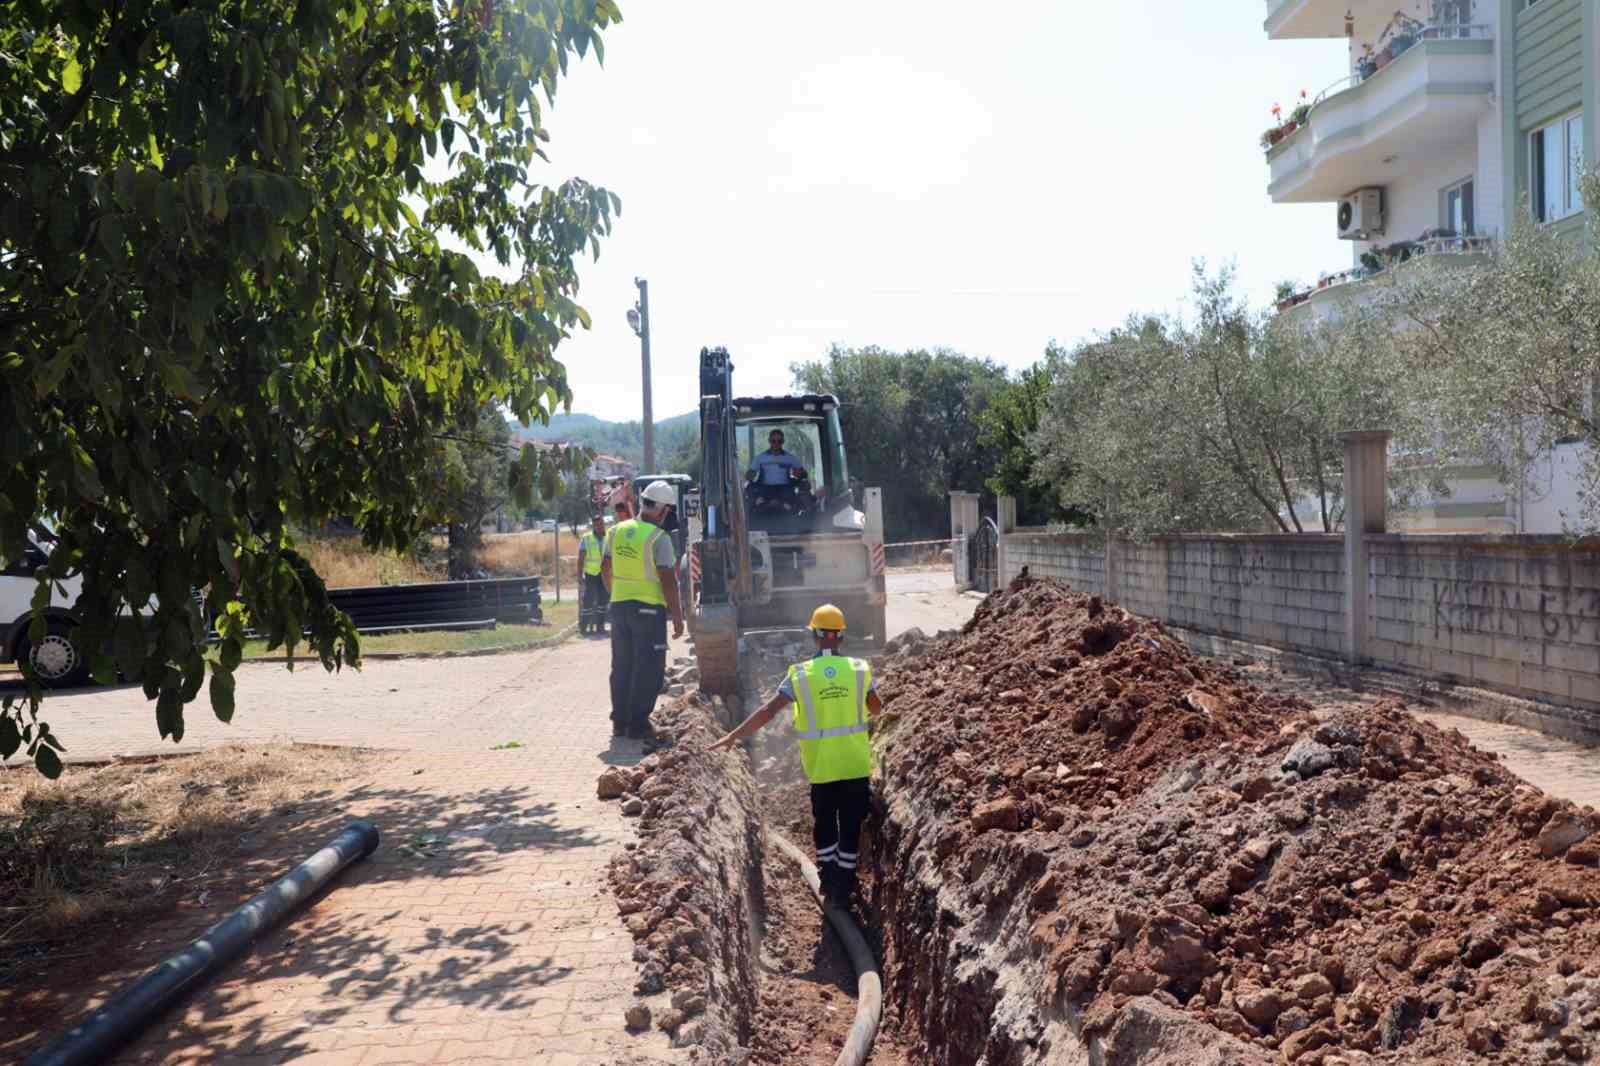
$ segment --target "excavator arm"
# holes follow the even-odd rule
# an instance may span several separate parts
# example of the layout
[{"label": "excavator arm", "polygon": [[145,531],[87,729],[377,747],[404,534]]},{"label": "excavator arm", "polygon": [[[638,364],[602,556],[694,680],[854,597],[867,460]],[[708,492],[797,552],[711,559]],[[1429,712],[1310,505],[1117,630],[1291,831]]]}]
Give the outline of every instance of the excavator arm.
[{"label": "excavator arm", "polygon": [[696,608],[695,645],[701,687],[724,696],[736,695],[738,687],[738,603],[750,594],[748,535],[737,456],[732,384],[733,365],[726,348],[703,348],[700,354],[700,392],[702,535],[696,549],[699,553],[700,591]]}]

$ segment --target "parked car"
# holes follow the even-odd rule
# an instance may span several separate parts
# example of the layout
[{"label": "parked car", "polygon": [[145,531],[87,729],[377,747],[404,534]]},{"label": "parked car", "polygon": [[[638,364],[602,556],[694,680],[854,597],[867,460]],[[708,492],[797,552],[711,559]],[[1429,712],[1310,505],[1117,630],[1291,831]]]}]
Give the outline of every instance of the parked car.
[{"label": "parked car", "polygon": [[543,532],[555,532],[558,527],[558,522],[554,519],[545,519],[540,524],[540,530]]},{"label": "parked car", "polygon": [[[30,537],[25,555],[0,572],[0,662],[29,663],[35,676],[45,687],[62,688],[81,686],[89,682],[92,671],[92,661],[77,639],[78,621],[73,611],[82,588],[82,576],[72,575],[52,587],[51,603],[47,609],[47,632],[37,644],[29,637],[32,598],[37,585],[34,571],[48,562],[49,548]],[[197,643],[204,643],[209,626],[205,595],[199,590],[191,591],[199,611],[195,614]],[[153,614],[153,605],[146,605],[137,612],[145,618]]]},{"label": "parked car", "polygon": [[48,550],[31,538],[25,555],[0,571],[0,662],[29,663],[36,677],[48,687],[70,687],[84,684],[89,680],[91,669],[89,657],[75,641],[76,623],[70,609],[81,589],[82,577],[70,577],[53,589],[45,636],[36,644],[29,636],[32,597],[36,588],[35,571],[48,562]]}]

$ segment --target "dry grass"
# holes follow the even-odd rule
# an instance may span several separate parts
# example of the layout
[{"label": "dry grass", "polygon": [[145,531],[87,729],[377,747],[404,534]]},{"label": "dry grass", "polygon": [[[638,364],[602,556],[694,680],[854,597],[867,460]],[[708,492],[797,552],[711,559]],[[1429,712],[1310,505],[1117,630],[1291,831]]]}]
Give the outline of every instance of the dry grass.
[{"label": "dry grass", "polygon": [[316,536],[302,538],[297,546],[329,588],[338,588],[432,582],[445,579],[444,555],[436,551],[433,558],[425,562],[411,555],[400,555],[390,552],[373,552],[364,545],[358,536]]},{"label": "dry grass", "polygon": [[[483,548],[478,557],[479,564],[494,577],[508,577],[533,575],[553,576],[552,559],[554,554],[553,533],[529,532],[486,535]],[[578,539],[564,528],[560,539],[562,580],[577,579]]]},{"label": "dry grass", "polygon": [[220,749],[192,756],[91,767],[69,766],[56,782],[44,781],[29,766],[0,771],[0,977],[8,959],[24,949],[37,958],[41,944],[78,939],[104,920],[167,908],[174,893],[226,876],[246,834],[262,819],[331,781],[345,779],[371,754],[318,748],[249,746]]},{"label": "dry grass", "polygon": [[[431,549],[422,557],[370,551],[356,535],[335,536],[315,535],[302,538],[297,546],[330,588],[436,582],[446,580],[447,542],[443,536],[431,538]],[[532,531],[502,534],[486,534],[477,562],[491,577],[552,576],[553,538],[551,533]],[[577,581],[578,539],[564,528],[561,535],[561,579]]]}]

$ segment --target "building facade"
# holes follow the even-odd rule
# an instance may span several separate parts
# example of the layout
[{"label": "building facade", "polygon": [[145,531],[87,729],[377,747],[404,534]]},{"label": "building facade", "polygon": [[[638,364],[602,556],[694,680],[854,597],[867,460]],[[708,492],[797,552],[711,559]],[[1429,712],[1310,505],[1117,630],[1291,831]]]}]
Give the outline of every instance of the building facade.
[{"label": "building facade", "polygon": [[[1346,50],[1350,74],[1305,101],[1263,136],[1271,199],[1278,203],[1326,202],[1329,226],[1350,242],[1349,260],[1334,264],[1312,285],[1279,294],[1279,313],[1323,317],[1381,277],[1416,262],[1471,262],[1508,231],[1517,210],[1530,210],[1541,223],[1578,232],[1584,224],[1577,180],[1587,160],[1598,160],[1600,41],[1600,0],[1398,0],[1358,0],[1266,0],[1265,31],[1273,40],[1318,38],[1341,42]],[[1423,503],[1400,520],[1411,528],[1441,531],[1560,532],[1579,504],[1572,476],[1581,461],[1571,444],[1508,486],[1484,468],[1463,468],[1452,480],[1450,497]]]}]

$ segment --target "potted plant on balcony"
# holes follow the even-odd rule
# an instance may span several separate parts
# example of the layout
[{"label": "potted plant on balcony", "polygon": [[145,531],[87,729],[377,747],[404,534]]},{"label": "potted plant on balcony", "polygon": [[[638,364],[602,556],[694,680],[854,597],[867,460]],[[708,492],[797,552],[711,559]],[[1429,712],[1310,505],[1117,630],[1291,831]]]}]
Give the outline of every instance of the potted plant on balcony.
[{"label": "potted plant on balcony", "polygon": [[1417,41],[1422,29],[1421,23],[1397,11],[1389,47],[1391,58],[1397,58],[1412,47]]},{"label": "potted plant on balcony", "polygon": [[1311,111],[1311,107],[1306,90],[1302,89],[1298,104],[1290,114],[1289,123],[1296,128],[1307,123]]},{"label": "potted plant on balcony", "polygon": [[1359,80],[1364,80],[1371,77],[1377,71],[1377,64],[1375,52],[1371,43],[1363,43],[1362,47],[1363,51],[1356,64],[1356,74]]}]

